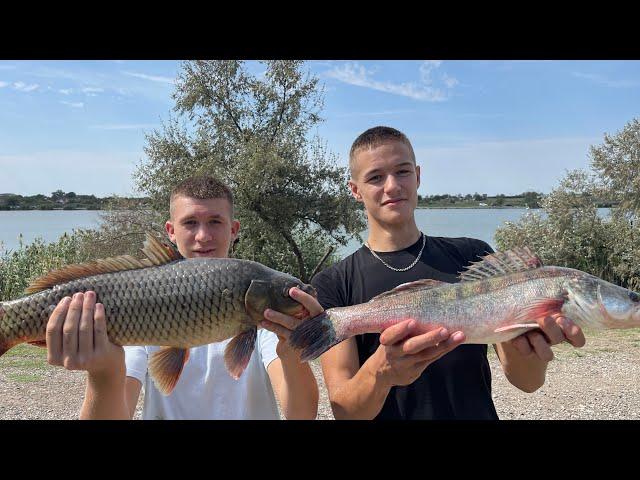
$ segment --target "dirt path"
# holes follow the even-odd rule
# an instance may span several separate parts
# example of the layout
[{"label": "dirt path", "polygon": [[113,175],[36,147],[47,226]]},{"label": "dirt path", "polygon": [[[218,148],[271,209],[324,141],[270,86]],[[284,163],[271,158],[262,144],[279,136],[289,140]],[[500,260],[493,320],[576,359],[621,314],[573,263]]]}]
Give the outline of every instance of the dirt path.
[{"label": "dirt path", "polygon": [[[546,384],[533,394],[524,393],[511,386],[504,376],[492,348],[489,357],[492,371],[494,400],[500,419],[640,419],[640,334],[640,329],[625,331],[587,332],[587,346],[577,350],[565,344],[553,348],[557,358],[549,365]],[[84,392],[84,373],[68,371],[47,365],[45,350],[36,347],[20,345],[0,358],[0,419],[77,419]],[[319,419],[333,419],[318,362],[311,362],[320,386]],[[135,417],[140,416],[142,397]]]}]

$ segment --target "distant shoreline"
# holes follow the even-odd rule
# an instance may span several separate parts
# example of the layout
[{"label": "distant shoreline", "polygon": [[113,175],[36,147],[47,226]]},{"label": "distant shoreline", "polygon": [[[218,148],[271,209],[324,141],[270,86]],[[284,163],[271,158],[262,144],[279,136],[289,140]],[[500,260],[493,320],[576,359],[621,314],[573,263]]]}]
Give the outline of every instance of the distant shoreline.
[{"label": "distant shoreline", "polygon": [[[474,209],[478,210],[501,209],[516,209],[527,210],[527,207],[517,206],[417,206],[416,209],[432,209],[436,210],[445,209]],[[531,210],[542,210],[542,208],[528,208]]]},{"label": "distant shoreline", "polygon": [[[416,209],[432,209],[436,210],[453,209],[471,209],[482,210],[505,209],[519,209],[524,210],[528,208],[520,206],[417,206]],[[31,208],[25,209],[16,208],[4,210],[0,209],[0,212],[17,212],[40,211],[62,211],[66,212],[71,211],[95,211],[97,212],[104,211],[104,209],[74,208],[35,209]],[[533,208],[530,210],[543,210],[540,208]]]}]

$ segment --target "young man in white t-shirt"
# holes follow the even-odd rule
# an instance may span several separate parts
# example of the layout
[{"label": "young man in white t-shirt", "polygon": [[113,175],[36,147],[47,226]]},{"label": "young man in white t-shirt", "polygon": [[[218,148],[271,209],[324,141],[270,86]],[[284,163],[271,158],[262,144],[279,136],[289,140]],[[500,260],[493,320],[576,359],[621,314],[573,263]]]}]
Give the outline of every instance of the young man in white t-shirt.
[{"label": "young man in white t-shirt", "polygon": [[[90,291],[61,301],[51,315],[47,327],[48,360],[50,364],[62,366],[70,370],[84,370],[88,372],[85,398],[80,413],[80,419],[133,419],[142,386],[145,390],[143,419],[279,419],[276,394],[286,419],[313,419],[317,416],[318,392],[316,380],[308,364],[300,362],[298,353],[289,347],[286,340],[299,321],[292,317],[266,310],[264,328],[258,330],[256,346],[246,369],[237,381],[225,370],[224,351],[229,340],[191,348],[189,360],[185,365],[179,381],[170,395],[164,396],[156,388],[147,371],[149,355],[160,347],[142,346],[121,347],[110,342],[106,334],[104,307],[95,301],[95,293]],[[171,192],[170,217],[165,226],[170,239],[185,258],[206,257],[225,258],[237,236],[241,224],[234,219],[232,194],[228,187],[212,177],[203,176],[186,179]],[[307,308],[311,315],[320,313],[318,305],[311,296],[294,287],[289,294]]]}]

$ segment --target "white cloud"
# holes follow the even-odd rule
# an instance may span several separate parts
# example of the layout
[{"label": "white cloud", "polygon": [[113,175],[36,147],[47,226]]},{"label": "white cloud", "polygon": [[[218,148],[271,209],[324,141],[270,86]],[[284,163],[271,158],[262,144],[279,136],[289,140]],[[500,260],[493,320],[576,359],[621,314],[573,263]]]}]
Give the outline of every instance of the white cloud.
[{"label": "white cloud", "polygon": [[68,89],[62,89],[58,90],[60,94],[68,95],[72,93],[73,91],[74,90],[70,88]]},{"label": "white cloud", "polygon": [[376,71],[372,69],[367,70],[364,66],[354,63],[348,63],[342,66],[338,66],[326,72],[327,76],[348,84],[359,86],[411,98],[416,100],[433,102],[446,100],[451,89],[458,83],[456,79],[445,75],[441,77],[442,87],[435,86],[439,81],[434,80],[434,72],[442,66],[442,61],[424,61],[419,68],[420,83],[412,82],[395,83],[376,80],[372,77]]},{"label": "white cloud", "polygon": [[448,76],[446,73],[442,75],[442,79],[445,84],[448,88],[452,88],[456,86],[460,82],[455,78]]},{"label": "white cloud", "polygon": [[88,95],[89,96],[97,96],[97,93],[101,93],[104,92],[104,88],[86,87],[82,88],[82,92]]},{"label": "white cloud", "polygon": [[143,129],[157,128],[160,125],[154,124],[115,124],[113,125],[95,125],[88,127],[92,129],[107,130],[126,130]]},{"label": "white cloud", "polygon": [[82,102],[73,102],[61,101],[60,103],[67,105],[74,108],[82,108],[84,107],[84,103]]},{"label": "white cloud", "polygon": [[601,75],[577,72],[573,72],[574,76],[592,81],[596,83],[604,85],[615,88],[629,88],[636,87],[640,86],[640,81],[634,80],[612,80],[605,77]]},{"label": "white cloud", "polygon": [[123,71],[122,73],[126,75],[151,81],[156,82],[162,83],[173,84],[175,79],[167,77],[155,76],[140,73]]},{"label": "white cloud", "polygon": [[419,68],[420,76],[423,83],[428,84],[432,83],[431,75],[434,70],[440,67],[443,61],[424,61]]},{"label": "white cloud", "polygon": [[25,92],[30,92],[35,90],[39,88],[39,84],[32,84],[28,85],[23,82],[19,81],[18,82],[14,82],[13,85],[14,89]]},{"label": "white cloud", "polygon": [[394,115],[410,113],[414,113],[416,110],[390,110],[386,111],[362,112],[352,112],[333,115],[336,118],[354,117],[367,116],[377,116]]}]

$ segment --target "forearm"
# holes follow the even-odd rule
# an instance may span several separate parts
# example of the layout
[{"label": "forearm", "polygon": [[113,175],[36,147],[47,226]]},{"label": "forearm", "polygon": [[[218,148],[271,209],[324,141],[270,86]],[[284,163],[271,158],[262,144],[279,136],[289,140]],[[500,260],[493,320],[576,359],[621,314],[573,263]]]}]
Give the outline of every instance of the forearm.
[{"label": "forearm", "polygon": [[298,357],[289,357],[283,356],[281,360],[283,375],[283,382],[280,392],[279,398],[283,412],[286,418],[290,420],[297,419],[315,419],[317,416],[319,395],[317,383],[312,371],[308,363],[301,363]]},{"label": "forearm", "polygon": [[548,362],[541,360],[538,356],[533,353],[526,355],[521,354],[514,346],[507,342],[496,345],[496,349],[506,377],[512,385],[528,393],[532,393],[544,384]]},{"label": "forearm", "polygon": [[126,399],[125,378],[124,373],[107,377],[89,374],[87,376],[86,390],[85,397],[80,413],[80,419],[91,419],[96,420],[105,419],[123,419],[128,420],[132,418]]},{"label": "forearm", "polygon": [[345,381],[338,386],[332,386],[329,391],[330,400],[334,416],[337,420],[346,419],[370,420],[374,418],[380,413],[392,386],[383,382],[379,373],[377,352],[367,360],[351,379]]}]

